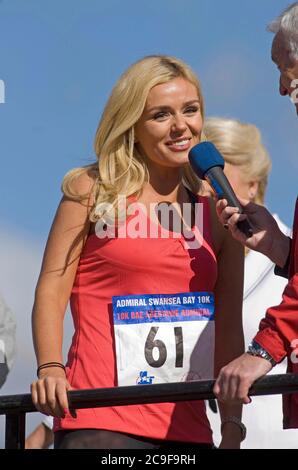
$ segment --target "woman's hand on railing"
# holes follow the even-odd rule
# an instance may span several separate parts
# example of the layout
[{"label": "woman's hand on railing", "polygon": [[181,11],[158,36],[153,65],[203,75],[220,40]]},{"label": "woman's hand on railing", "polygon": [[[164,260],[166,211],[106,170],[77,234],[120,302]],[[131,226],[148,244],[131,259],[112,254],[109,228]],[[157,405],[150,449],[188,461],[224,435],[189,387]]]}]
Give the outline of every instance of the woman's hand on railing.
[{"label": "woman's hand on railing", "polygon": [[67,394],[72,388],[66,378],[64,370],[56,367],[49,367],[40,371],[38,380],[33,382],[31,385],[31,390],[32,400],[37,410],[44,414],[62,418],[64,418],[66,414],[70,413],[75,419],[76,415],[75,410],[69,410]]}]

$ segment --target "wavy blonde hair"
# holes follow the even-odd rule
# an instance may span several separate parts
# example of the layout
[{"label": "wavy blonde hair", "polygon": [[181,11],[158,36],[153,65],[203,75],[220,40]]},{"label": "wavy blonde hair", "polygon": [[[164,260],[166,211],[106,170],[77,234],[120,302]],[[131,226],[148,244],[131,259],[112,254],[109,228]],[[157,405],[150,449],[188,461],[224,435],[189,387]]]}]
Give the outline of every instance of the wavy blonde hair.
[{"label": "wavy blonde hair", "polygon": [[[114,87],[103,112],[95,137],[95,152],[97,156],[97,162],[83,167],[74,169],[67,173],[62,184],[62,191],[67,197],[77,200],[83,200],[89,195],[79,195],[74,191],[73,182],[79,176],[86,173],[94,179],[92,194],[94,202],[88,218],[94,223],[100,218],[104,218],[104,213],[98,209],[102,203],[112,204],[117,216],[117,196],[121,194],[127,197],[131,195],[140,196],[144,183],[149,181],[148,169],[144,160],[135,145],[134,126],[140,118],[143,112],[149,91],[155,86],[179,77],[186,79],[196,87],[202,116],[204,120],[204,103],[199,80],[191,68],[182,61],[173,57],[161,55],[146,56],[135,63],[125,71]],[[201,182],[192,170],[188,163],[183,167],[183,181],[194,193],[198,193]]]},{"label": "wavy blonde hair", "polygon": [[265,194],[268,180],[268,176],[271,169],[271,160],[267,151],[262,142],[261,133],[255,125],[240,122],[238,120],[212,117],[205,120],[204,127],[204,131],[207,139],[214,143],[214,144],[222,154],[226,162],[232,165],[238,166],[242,169],[243,177],[247,182],[258,182],[258,189],[254,201],[259,204],[264,204]]}]

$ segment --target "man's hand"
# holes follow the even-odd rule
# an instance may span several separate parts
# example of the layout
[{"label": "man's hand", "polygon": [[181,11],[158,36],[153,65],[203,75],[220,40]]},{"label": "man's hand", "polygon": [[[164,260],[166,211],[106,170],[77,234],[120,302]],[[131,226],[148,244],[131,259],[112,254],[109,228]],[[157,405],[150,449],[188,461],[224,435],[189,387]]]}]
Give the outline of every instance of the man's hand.
[{"label": "man's hand", "polygon": [[251,386],[256,380],[269,372],[272,367],[271,363],[267,360],[260,357],[250,355],[250,354],[245,353],[226,366],[222,368],[216,381],[213,391],[219,401],[233,403],[242,403],[247,404],[251,401],[248,395],[248,392]]},{"label": "man's hand", "polygon": [[[276,264],[282,268],[285,264],[289,253],[290,245],[289,238],[281,232],[276,221],[267,209],[264,207],[244,199],[238,198],[243,207],[244,213],[240,215],[238,208],[230,207],[225,199],[219,200],[216,205],[217,214],[224,227],[229,229],[235,239],[250,249],[261,252],[272,260]],[[253,235],[249,238],[237,228],[237,223],[243,219],[248,219],[253,230]]]}]

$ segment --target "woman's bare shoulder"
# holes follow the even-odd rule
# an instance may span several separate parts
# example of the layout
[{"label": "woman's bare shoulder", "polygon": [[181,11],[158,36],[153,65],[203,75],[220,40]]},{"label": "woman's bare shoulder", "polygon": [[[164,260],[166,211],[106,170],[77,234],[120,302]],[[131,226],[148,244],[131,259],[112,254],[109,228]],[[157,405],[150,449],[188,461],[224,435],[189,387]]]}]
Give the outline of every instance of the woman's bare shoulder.
[{"label": "woman's bare shoulder", "polygon": [[[92,195],[94,187],[96,183],[96,175],[95,171],[89,168],[81,168],[83,169],[73,170],[66,175],[63,182],[62,189],[66,198],[79,198],[83,200],[89,199]],[[89,201],[90,204],[93,201]]]}]

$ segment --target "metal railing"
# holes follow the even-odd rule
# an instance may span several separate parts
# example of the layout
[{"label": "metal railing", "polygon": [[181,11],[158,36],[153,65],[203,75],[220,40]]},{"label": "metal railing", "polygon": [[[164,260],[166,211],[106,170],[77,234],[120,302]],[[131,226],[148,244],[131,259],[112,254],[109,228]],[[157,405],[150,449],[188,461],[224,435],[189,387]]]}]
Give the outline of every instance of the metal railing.
[{"label": "metal railing", "polygon": [[[213,390],[215,380],[200,381],[131,386],[74,391],[68,392],[69,408],[76,409],[153,403],[174,402],[194,400],[205,400],[214,398]],[[37,411],[32,402],[30,393],[23,395],[14,395],[0,396],[0,415],[6,415],[5,438],[5,449],[23,449],[25,445],[25,414]],[[255,382],[249,392],[250,396],[294,393],[298,393],[298,374],[283,374],[281,375],[269,375],[262,378]]]}]

